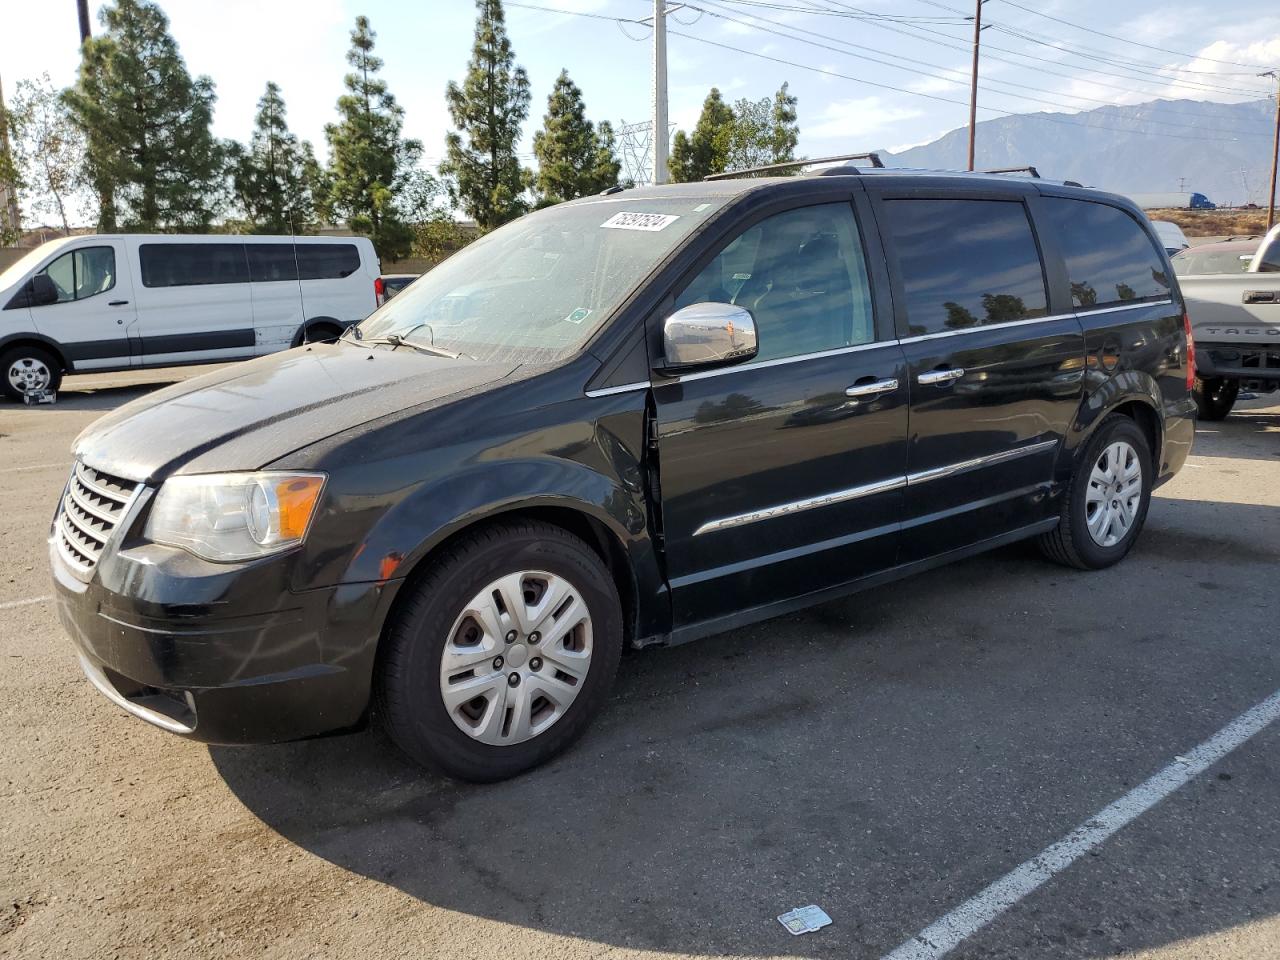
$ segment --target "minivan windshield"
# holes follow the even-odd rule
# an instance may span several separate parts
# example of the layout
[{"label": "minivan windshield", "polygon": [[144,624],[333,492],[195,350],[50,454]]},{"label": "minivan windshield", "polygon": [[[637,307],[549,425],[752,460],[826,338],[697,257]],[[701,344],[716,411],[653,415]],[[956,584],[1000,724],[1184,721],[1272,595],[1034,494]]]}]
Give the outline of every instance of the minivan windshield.
[{"label": "minivan windshield", "polygon": [[352,336],[362,340],[394,338],[483,361],[554,362],[576,353],[627,296],[685,238],[723,206],[726,198],[627,198],[621,195],[586,202],[563,204],[530,214],[481,238],[431,270],[358,325]]}]

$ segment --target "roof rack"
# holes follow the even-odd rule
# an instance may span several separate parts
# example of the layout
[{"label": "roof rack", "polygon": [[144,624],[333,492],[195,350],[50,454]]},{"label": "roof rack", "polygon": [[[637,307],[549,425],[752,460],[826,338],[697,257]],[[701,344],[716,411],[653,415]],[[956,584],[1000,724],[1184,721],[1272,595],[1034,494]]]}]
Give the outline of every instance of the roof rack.
[{"label": "roof rack", "polygon": [[[741,178],[762,174],[822,164],[835,163],[846,164],[841,167],[834,168],[833,172],[844,174],[856,174],[860,171],[847,162],[855,160],[868,160],[872,168],[885,168],[878,152],[863,153],[833,156],[792,161],[708,175],[702,179],[706,181]],[[818,171],[816,175],[824,175],[827,171]]]},{"label": "roof rack", "polygon": [[1019,167],[997,168],[979,171],[984,174],[1015,174],[1024,173],[1032,178],[1041,179],[1040,174],[1035,166],[1030,165]]}]

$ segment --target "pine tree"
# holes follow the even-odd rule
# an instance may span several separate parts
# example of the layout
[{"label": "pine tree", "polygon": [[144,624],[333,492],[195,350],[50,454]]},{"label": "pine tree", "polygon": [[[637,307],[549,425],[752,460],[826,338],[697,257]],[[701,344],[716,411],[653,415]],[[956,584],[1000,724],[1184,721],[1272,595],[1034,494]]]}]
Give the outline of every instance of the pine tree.
[{"label": "pine tree", "polygon": [[40,215],[55,215],[64,231],[70,233],[68,208],[81,192],[86,147],[83,133],[75,123],[47,73],[36,81],[20,80],[7,112],[8,131],[18,180],[27,186],[30,211]]},{"label": "pine tree", "polygon": [[311,144],[298,139],[287,127],[286,110],[279,86],[268,81],[263,97],[259,100],[255,131],[247,148],[236,144],[232,167],[234,187],[237,200],[255,232],[284,234],[298,232],[314,219],[313,189],[317,165]]},{"label": "pine tree", "polygon": [[602,123],[600,134],[586,118],[581,91],[569,77],[567,70],[562,70],[549,97],[543,129],[534,136],[534,152],[539,164],[536,186],[545,203],[555,203],[595,193],[615,183],[620,166],[614,155],[613,132],[608,122]]},{"label": "pine tree", "polygon": [[704,102],[700,117],[691,135],[678,131],[673,140],[668,164],[673,182],[687,182],[700,180],[710,174],[723,172],[727,166],[735,118],[733,111],[723,100],[718,88],[713,87]]},{"label": "pine tree", "polygon": [[119,224],[137,230],[207,229],[225,192],[224,147],[209,132],[215,95],[213,83],[207,76],[192,78],[168,29],[168,19],[151,0],[117,0],[100,13],[105,32],[85,43],[77,85],[65,94],[66,101],[88,141],[88,176],[100,198],[99,226],[109,231]]},{"label": "pine tree", "polygon": [[331,155],[326,210],[348,221],[352,230],[369,235],[380,257],[399,259],[407,254],[413,242],[413,228],[405,222],[397,200],[417,166],[422,149],[420,141],[402,139],[403,111],[377,74],[384,63],[373,54],[375,36],[367,17],[358,16],[351,34],[352,46],[346,58],[354,70],[343,78],[348,92],[338,99],[339,122],[325,126]]},{"label": "pine tree", "polygon": [[524,194],[530,178],[521,167],[516,150],[530,101],[529,83],[525,69],[514,66],[514,55],[506,33],[502,0],[477,0],[478,14],[472,55],[463,85],[450,82],[445,95],[456,130],[446,136],[446,159],[440,166],[440,173],[448,179],[451,197],[485,232],[520,215],[529,208]]},{"label": "pine tree", "polygon": [[786,83],[771,97],[754,101],[744,98],[737,101],[733,108],[733,120],[729,140],[726,169],[737,170],[793,160],[798,138],[797,114],[796,110],[797,98],[789,94]]},{"label": "pine tree", "polygon": [[799,138],[798,115],[797,108],[798,98],[789,93],[789,84],[784,82],[775,94],[773,102],[772,125],[770,143],[772,155],[770,163],[781,163],[794,160]]}]

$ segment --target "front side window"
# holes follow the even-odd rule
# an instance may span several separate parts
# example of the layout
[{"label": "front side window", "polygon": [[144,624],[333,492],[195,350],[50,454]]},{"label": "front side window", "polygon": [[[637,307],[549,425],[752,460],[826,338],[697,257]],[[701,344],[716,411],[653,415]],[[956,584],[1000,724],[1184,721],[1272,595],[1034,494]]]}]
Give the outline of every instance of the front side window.
[{"label": "front side window", "polygon": [[1043,202],[1062,249],[1069,278],[1074,306],[1081,310],[1098,309],[1133,302],[1164,300],[1171,296],[1171,284],[1164,258],[1148,234],[1130,214],[1116,207],[1092,201],[1049,197]]},{"label": "front side window", "polygon": [[723,302],[746,307],[755,318],[759,350],[754,362],[802,355],[872,342],[875,338],[871,295],[861,241],[851,208],[847,203],[833,203],[796,209],[769,217],[738,235],[686,287],[676,299],[676,307],[702,302]]},{"label": "front side window", "polygon": [[63,303],[86,299],[114,288],[116,278],[114,249],[110,247],[102,246],[77,249],[59,256],[40,272],[48,276],[53,282],[58,294],[57,303]]},{"label": "front side window", "polygon": [[143,285],[150,288],[161,287],[246,283],[249,279],[244,243],[164,243],[160,244],[141,244],[139,253],[141,273]]},{"label": "front side window", "polygon": [[1047,291],[1041,259],[1023,202],[964,199],[897,199],[886,201],[887,232],[896,251],[904,288],[909,335],[918,336],[1041,317],[1047,314]]},{"label": "front side window", "polygon": [[632,197],[621,195],[556,205],[518,219],[477,240],[426,273],[359,324],[353,336],[366,339],[392,335],[480,360],[526,363],[554,362],[576,353],[624,301],[691,234],[724,206],[724,196]]}]

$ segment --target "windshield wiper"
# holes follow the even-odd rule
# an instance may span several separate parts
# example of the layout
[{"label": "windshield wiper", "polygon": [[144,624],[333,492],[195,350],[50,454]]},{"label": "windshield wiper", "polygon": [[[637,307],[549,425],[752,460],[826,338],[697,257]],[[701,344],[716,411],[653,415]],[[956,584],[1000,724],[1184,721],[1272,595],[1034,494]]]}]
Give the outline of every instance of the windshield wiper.
[{"label": "windshield wiper", "polygon": [[390,334],[384,337],[364,338],[358,341],[359,345],[389,344],[394,348],[401,346],[406,346],[422,352],[451,359],[460,359],[463,355],[429,344],[425,344],[418,341],[410,340],[400,334]]}]

